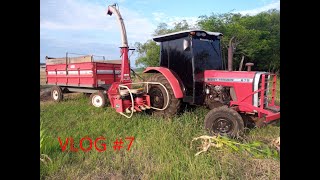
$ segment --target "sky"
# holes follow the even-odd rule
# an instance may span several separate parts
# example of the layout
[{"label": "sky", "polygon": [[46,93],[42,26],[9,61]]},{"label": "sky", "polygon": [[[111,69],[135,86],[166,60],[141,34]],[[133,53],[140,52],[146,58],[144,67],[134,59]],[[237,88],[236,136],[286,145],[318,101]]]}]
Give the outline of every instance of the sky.
[{"label": "sky", "polygon": [[[45,56],[56,57],[65,57],[67,52],[71,53],[101,55],[108,59],[120,59],[120,50],[121,40],[120,31],[115,15],[110,16],[106,14],[108,5],[118,3],[120,11],[125,23],[129,46],[132,48],[135,42],[144,42],[152,38],[152,34],[159,23],[167,23],[171,28],[174,23],[185,19],[189,24],[194,25],[200,15],[206,15],[210,16],[213,13],[221,13],[232,12],[244,14],[254,15],[260,12],[275,8],[280,10],[280,0],[204,0],[198,1],[186,0],[115,0],[111,1],[99,0],[40,0],[40,62],[45,62]],[[137,55],[135,52],[130,59],[133,66]]]}]

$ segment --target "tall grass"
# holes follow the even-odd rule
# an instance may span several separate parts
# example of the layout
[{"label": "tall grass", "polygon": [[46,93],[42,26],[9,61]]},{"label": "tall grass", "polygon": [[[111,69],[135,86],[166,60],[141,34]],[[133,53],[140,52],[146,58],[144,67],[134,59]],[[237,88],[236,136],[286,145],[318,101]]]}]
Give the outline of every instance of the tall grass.
[{"label": "tall grass", "polygon": [[[200,107],[173,118],[167,119],[151,116],[141,113],[137,113],[130,119],[125,118],[109,107],[102,109],[95,108],[89,105],[89,99],[81,95],[67,97],[62,103],[42,102],[40,116],[41,122],[46,130],[47,139],[43,153],[51,157],[52,163],[40,165],[40,179],[107,179],[111,178],[120,179],[279,179],[280,169],[279,159],[257,159],[244,152],[235,152],[227,149],[219,150],[213,149],[196,157],[193,155],[199,150],[195,148],[190,149],[190,142],[195,137],[206,134],[203,129],[204,117],[209,110]],[[87,152],[70,152],[68,146],[67,151],[62,152],[59,144],[58,137],[64,140],[68,137],[72,137],[75,141],[75,146],[79,149],[79,140],[87,135],[93,139],[103,135],[108,149],[104,152],[97,152],[94,148]],[[246,134],[246,141],[251,142],[258,140],[267,143],[279,136],[279,126],[268,126],[261,129],[254,129]],[[119,151],[113,151],[113,142],[118,138],[122,138],[125,147]],[[133,135],[135,139],[129,151],[125,150],[129,142],[123,138]],[[83,146],[88,147],[89,143],[85,141]]]}]

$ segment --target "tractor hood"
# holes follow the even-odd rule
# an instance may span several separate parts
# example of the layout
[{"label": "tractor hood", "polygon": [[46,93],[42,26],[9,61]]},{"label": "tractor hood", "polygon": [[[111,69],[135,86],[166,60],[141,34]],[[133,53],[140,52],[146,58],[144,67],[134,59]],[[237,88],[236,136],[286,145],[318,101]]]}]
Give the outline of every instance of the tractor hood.
[{"label": "tractor hood", "polygon": [[[204,81],[206,84],[215,85],[219,85],[227,87],[232,87],[232,92],[230,89],[230,93],[233,92],[232,99],[235,101],[240,100],[241,102],[244,100],[248,103],[254,105],[252,106],[258,107],[260,102],[259,98],[259,94],[257,93],[252,94],[254,92],[259,90],[260,86],[261,86],[262,76],[263,74],[267,78],[266,83],[264,86],[268,88],[268,81],[270,77],[270,74],[266,72],[244,71],[222,71],[210,70],[206,70],[204,73]],[[251,94],[253,96],[247,96]],[[267,97],[267,94],[264,95]]]},{"label": "tractor hood", "polygon": [[204,71],[204,82],[209,83],[251,83],[254,81],[255,74],[258,72],[253,71],[247,72],[249,71],[223,71],[211,70],[208,70]]}]

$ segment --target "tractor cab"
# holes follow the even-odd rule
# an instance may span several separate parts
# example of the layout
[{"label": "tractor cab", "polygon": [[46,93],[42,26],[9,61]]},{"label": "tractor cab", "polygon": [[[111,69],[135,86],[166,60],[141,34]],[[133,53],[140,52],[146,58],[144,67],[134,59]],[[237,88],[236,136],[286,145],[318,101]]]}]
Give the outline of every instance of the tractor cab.
[{"label": "tractor cab", "polygon": [[223,70],[223,63],[221,53],[220,38],[221,40],[222,33],[216,32],[211,32],[200,30],[185,30],[187,31],[182,31],[154,37],[153,40],[160,43],[160,66],[169,69],[175,73],[184,86],[184,94],[183,101],[192,104],[203,104],[204,100],[203,91],[204,93],[204,70]]}]

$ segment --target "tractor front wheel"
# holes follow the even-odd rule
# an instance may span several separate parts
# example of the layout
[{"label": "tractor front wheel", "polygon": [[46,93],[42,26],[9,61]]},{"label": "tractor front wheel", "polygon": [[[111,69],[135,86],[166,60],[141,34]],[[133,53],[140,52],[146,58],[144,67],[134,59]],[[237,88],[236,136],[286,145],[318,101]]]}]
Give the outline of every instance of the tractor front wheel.
[{"label": "tractor front wheel", "polygon": [[244,123],[242,118],[238,112],[226,106],[224,106],[213,109],[206,115],[204,125],[205,125],[205,129],[211,134],[215,133],[232,137],[236,137],[242,134],[244,130]]},{"label": "tractor front wheel", "polygon": [[[148,93],[150,97],[151,105],[153,107],[161,109],[165,107],[168,103],[168,106],[163,110],[152,110],[153,115],[160,116],[169,117],[173,116],[179,112],[181,104],[181,100],[176,98],[175,98],[173,90],[170,84],[166,78],[161,74],[155,74],[148,79],[148,82],[158,82],[164,85],[168,92],[168,94],[167,95],[166,91],[161,85],[149,85]],[[168,97],[166,96],[169,95],[169,103],[168,101]]]}]

